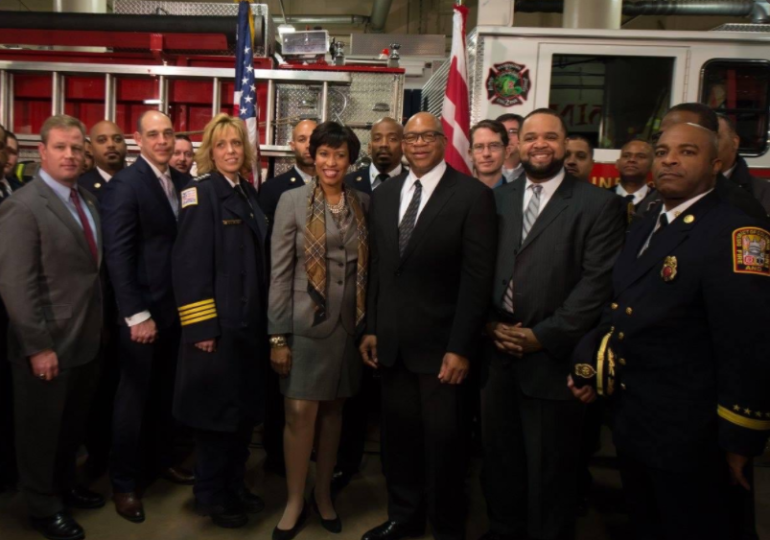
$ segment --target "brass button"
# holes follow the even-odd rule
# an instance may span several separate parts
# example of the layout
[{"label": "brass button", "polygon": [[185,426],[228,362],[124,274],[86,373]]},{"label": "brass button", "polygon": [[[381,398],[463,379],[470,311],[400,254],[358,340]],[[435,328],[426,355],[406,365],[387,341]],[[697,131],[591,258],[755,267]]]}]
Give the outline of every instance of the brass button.
[{"label": "brass button", "polygon": [[611,309],[614,310],[618,309],[618,307],[619,307],[617,303],[612,303],[611,305]]},{"label": "brass button", "polygon": [[624,391],[625,390],[627,389],[625,384],[623,383],[621,383],[621,387]]},{"label": "brass button", "polygon": [[627,315],[631,315],[633,312],[632,308],[631,307],[627,307],[625,311],[625,312]]},{"label": "brass button", "polygon": [[623,340],[625,336],[623,332],[620,332],[618,335],[618,339],[621,340]]},{"label": "brass button", "polygon": [[624,358],[620,358],[619,361],[620,365],[625,366],[626,364],[626,360]]}]

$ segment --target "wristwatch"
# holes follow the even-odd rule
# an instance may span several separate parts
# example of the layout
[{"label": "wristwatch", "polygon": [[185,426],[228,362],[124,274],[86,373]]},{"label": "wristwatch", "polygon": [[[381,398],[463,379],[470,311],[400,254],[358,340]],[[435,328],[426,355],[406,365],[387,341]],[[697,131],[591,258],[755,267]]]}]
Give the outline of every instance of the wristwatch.
[{"label": "wristwatch", "polygon": [[287,342],[286,337],[283,335],[274,335],[269,338],[270,347],[274,349],[278,348],[287,347]]}]

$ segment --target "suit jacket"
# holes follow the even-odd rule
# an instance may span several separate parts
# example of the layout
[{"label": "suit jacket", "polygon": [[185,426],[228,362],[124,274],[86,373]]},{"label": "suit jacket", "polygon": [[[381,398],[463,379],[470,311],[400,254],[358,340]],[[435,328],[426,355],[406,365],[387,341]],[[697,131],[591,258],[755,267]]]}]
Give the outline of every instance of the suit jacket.
[{"label": "suit jacket", "polygon": [[476,350],[481,330],[488,313],[497,241],[497,228],[492,190],[474,178],[464,175],[448,165],[446,171],[420,215],[403,257],[399,253],[398,228],[401,191],[408,173],[389,180],[373,193],[370,212],[370,235],[371,257],[366,332],[378,336],[378,361],[386,366],[393,366],[399,356],[411,372],[423,374],[438,374],[444,355],[449,352],[471,358]]},{"label": "suit jacket", "polygon": [[[104,221],[105,255],[109,276],[114,288],[119,314],[119,324],[125,324],[124,319],[148,309],[158,328],[167,328],[179,321],[173,292],[171,272],[171,253],[177,232],[177,221],[162,186],[150,166],[143,158],[139,157],[133,165],[124,169],[112,178],[105,188],[100,202]],[[168,168],[178,195],[184,187],[184,176],[172,168]]]},{"label": "suit jacket", "polygon": [[[356,335],[356,285],[359,237],[355,223],[349,227],[343,239],[340,235],[340,231],[330,211],[326,210],[326,243],[327,275],[326,304],[327,316],[324,321],[314,326],[315,304],[307,292],[308,282],[305,261],[305,229],[307,221],[307,207],[310,185],[305,185],[289,192],[281,198],[275,216],[275,221],[271,243],[271,280],[268,316],[268,333],[272,335],[279,334],[295,334],[312,338],[324,338],[333,332],[339,320],[350,335]],[[361,192],[357,194],[366,213],[369,206],[369,197]]]},{"label": "suit jacket", "polygon": [[770,214],[770,182],[766,179],[755,177],[751,175],[746,161],[742,157],[738,156],[730,180],[734,182],[754,196],[760,203],[767,214]]},{"label": "suit jacket", "polygon": [[303,179],[296,169],[296,167],[292,167],[289,171],[268,180],[260,187],[259,194],[259,206],[268,219],[271,228],[278,203],[280,198],[283,193],[289,190],[301,187],[305,185]]},{"label": "suit jacket", "polygon": [[[536,220],[525,240],[521,242],[526,177],[522,176],[495,191],[500,232],[493,298],[493,318],[530,327],[544,349],[518,359],[489,347],[490,361],[512,365],[517,371],[522,391],[529,396],[544,399],[574,399],[565,382],[570,369],[569,361],[573,350],[582,336],[597,324],[603,307],[611,295],[611,271],[622,246],[627,222],[627,211],[621,197],[567,174],[564,179]],[[502,307],[505,292],[512,277],[514,281],[514,313],[511,317]]]},{"label": "suit jacket", "polygon": [[[660,231],[660,236],[641,256],[637,256],[655,226],[657,215],[650,215],[633,227],[614,269],[612,301],[606,307],[598,335],[612,331],[607,346],[614,354],[613,434],[618,450],[653,467],[673,471],[694,470],[710,462],[717,442],[723,449],[748,456],[761,454],[770,431],[770,395],[767,391],[770,367],[766,361],[769,344],[766,321],[770,303],[769,277],[770,235],[763,225],[711,193],[691,206],[685,213]],[[594,363],[596,342],[576,362]]]},{"label": "suit jacket", "polygon": [[7,309],[11,324],[9,335],[9,361],[25,365],[29,356],[51,348],[57,353],[60,368],[65,369],[89,363],[96,358],[101,341],[102,307],[100,268],[102,261],[102,238],[96,199],[84,189],[78,189],[85,211],[90,211],[95,223],[98,261],[94,260],[81,227],[55,192],[39,177],[26,188],[17,193],[0,207],[0,227],[3,231],[0,241],[0,293]]}]

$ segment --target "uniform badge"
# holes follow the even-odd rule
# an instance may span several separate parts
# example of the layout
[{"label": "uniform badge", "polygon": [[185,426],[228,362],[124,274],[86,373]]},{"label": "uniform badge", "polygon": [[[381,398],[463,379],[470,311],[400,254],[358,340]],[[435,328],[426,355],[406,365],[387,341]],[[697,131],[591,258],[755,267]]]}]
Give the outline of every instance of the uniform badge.
[{"label": "uniform badge", "polygon": [[663,266],[661,270],[661,276],[664,281],[669,282],[676,278],[677,272],[677,260],[675,256],[667,256],[664,261]]},{"label": "uniform badge", "polygon": [[687,214],[683,219],[684,223],[686,224],[690,224],[694,222],[695,221],[695,217],[691,214]]},{"label": "uniform badge", "polygon": [[290,180],[291,183],[295,183],[296,182],[296,178],[294,177],[293,176]]},{"label": "uniform badge", "polygon": [[198,205],[197,187],[193,187],[183,190],[181,193],[181,205],[183,209],[190,206]]},{"label": "uniform badge", "polygon": [[242,221],[241,219],[229,219],[225,220],[222,220],[223,225],[227,226],[232,225],[239,225],[243,222]]},{"label": "uniform badge", "polygon": [[356,179],[357,183],[358,182],[362,181],[362,177],[361,176],[357,176]]},{"label": "uniform badge", "polygon": [[99,189],[101,187],[101,183],[98,183],[98,182],[94,184],[95,189]]},{"label": "uniform badge", "polygon": [[766,276],[770,276],[770,233],[764,229],[752,227],[743,227],[733,231],[733,268],[735,273],[750,274],[754,274]]},{"label": "uniform badge", "polygon": [[596,375],[596,371],[593,366],[589,364],[582,363],[575,365],[575,375],[587,379],[591,379]]}]

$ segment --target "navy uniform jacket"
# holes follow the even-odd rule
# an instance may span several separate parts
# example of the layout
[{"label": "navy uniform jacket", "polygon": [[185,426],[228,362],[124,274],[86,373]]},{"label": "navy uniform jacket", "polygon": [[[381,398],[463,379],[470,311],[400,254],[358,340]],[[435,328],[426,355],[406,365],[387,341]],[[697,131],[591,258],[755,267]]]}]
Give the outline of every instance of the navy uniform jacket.
[{"label": "navy uniform jacket", "polygon": [[752,176],[744,158],[738,156],[732,173],[729,179],[754,196],[762,205],[766,213],[770,214],[770,181]]},{"label": "navy uniform jacket", "polygon": [[100,202],[101,196],[107,184],[95,165],[94,168],[81,175],[78,179],[78,185],[93,194]]},{"label": "navy uniform jacket", "polygon": [[344,177],[344,181],[349,187],[370,195],[372,194],[372,180],[370,177],[370,171],[368,166],[367,168],[360,169],[348,174]]},{"label": "navy uniform jacket", "polygon": [[266,181],[260,188],[259,195],[259,205],[265,215],[268,219],[269,223],[272,224],[276,208],[281,195],[286,191],[305,185],[302,177],[298,172],[296,167],[292,167],[289,171]]},{"label": "navy uniform jacket", "polygon": [[[113,284],[120,317],[119,324],[125,324],[124,318],[148,310],[159,329],[171,327],[178,319],[171,278],[171,252],[177,233],[177,221],[160,182],[147,162],[140,156],[134,164],[115,175],[105,187],[100,201],[102,214],[106,261],[110,280]],[[184,186],[183,174],[169,167],[170,176],[178,194]]]},{"label": "navy uniform jacket", "polygon": [[[173,253],[173,283],[181,322],[182,336],[174,401],[174,416],[185,424],[201,429],[233,432],[245,421],[257,422],[261,420],[263,395],[262,384],[268,356],[266,325],[266,245],[267,222],[257,203],[257,192],[247,181],[240,181],[249,198],[248,203],[219,172],[213,172],[195,179],[183,192],[178,236]],[[193,344],[210,339],[217,339],[216,352],[208,353],[197,349]]]},{"label": "navy uniform jacket", "polygon": [[[613,301],[605,311],[598,335],[611,332],[607,347],[615,356],[614,410],[613,433],[618,451],[657,469],[677,471],[694,470],[710,457],[716,447],[747,456],[761,455],[770,429],[770,371],[767,315],[770,311],[770,235],[761,223],[727,204],[712,191],[664,228],[655,244],[636,258],[655,224],[658,213],[651,214],[632,228],[613,272]],[[595,355],[589,354],[574,360],[582,362]]]}]

